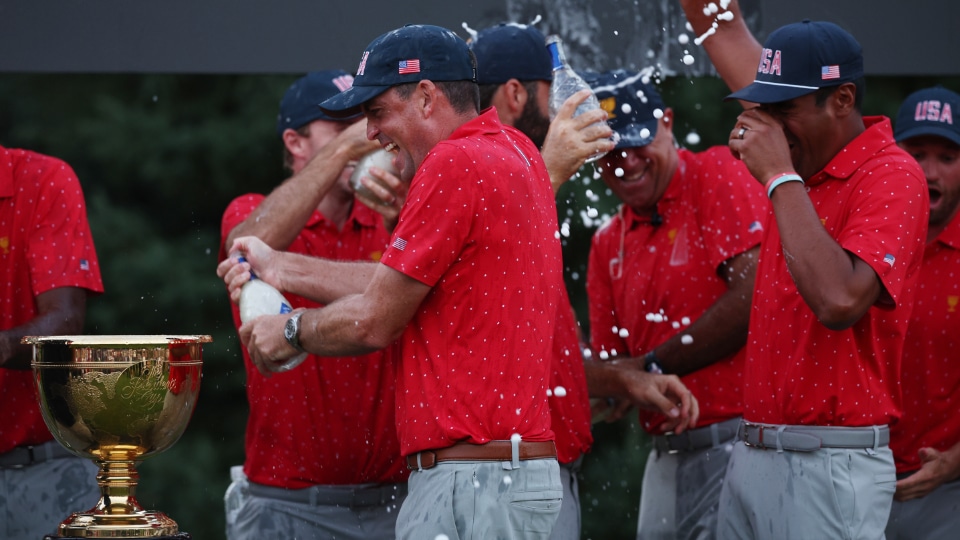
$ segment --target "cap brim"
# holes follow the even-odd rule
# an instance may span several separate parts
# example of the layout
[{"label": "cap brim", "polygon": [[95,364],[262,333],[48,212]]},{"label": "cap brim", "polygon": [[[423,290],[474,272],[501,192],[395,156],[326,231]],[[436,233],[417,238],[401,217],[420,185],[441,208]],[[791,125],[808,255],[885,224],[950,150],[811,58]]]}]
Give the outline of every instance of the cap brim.
[{"label": "cap brim", "polygon": [[760,104],[778,103],[791,100],[815,92],[816,88],[783,85],[753,81],[753,83],[744,88],[725,97],[724,101],[735,99]]},{"label": "cap brim", "polygon": [[895,141],[902,142],[913,137],[924,136],[935,136],[947,139],[960,146],[960,134],[955,131],[931,125],[920,125],[895,134]]},{"label": "cap brim", "polygon": [[378,96],[390,88],[392,86],[352,86],[352,87],[320,103],[319,107],[327,114],[336,118],[345,118],[356,115],[361,113],[361,105],[366,102]]},{"label": "cap brim", "polygon": [[651,143],[655,137],[658,127],[658,122],[655,118],[650,121],[641,123],[632,123],[623,128],[619,128],[615,130],[619,138],[615,148],[619,149],[641,147],[645,146]]}]

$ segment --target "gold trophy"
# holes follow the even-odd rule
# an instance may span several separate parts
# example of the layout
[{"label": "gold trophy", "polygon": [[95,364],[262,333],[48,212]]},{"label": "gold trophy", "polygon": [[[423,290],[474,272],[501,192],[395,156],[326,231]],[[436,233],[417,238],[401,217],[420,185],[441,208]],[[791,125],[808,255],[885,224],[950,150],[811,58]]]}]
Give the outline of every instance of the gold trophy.
[{"label": "gold trophy", "polygon": [[134,497],[139,478],[136,468],[139,461],[169,448],[181,437],[194,410],[198,396],[202,363],[202,344],[212,342],[211,336],[175,336],[153,335],[101,336],[24,336],[22,343],[34,345],[32,366],[43,417],[54,437],[73,454],[94,460],[100,468],[97,478],[101,493],[99,502],[89,511],[74,513],[60,524],[54,538],[191,538],[174,521],[161,512],[144,510]]}]

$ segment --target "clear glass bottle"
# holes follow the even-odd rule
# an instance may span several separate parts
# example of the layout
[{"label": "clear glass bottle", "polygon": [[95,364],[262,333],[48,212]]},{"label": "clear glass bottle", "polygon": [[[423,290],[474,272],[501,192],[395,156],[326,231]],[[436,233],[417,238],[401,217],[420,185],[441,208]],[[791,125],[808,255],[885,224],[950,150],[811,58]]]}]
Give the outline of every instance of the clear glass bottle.
[{"label": "clear glass bottle", "polygon": [[[545,42],[553,63],[553,80],[551,84],[549,99],[549,112],[551,121],[555,118],[558,111],[563,104],[569,97],[583,89],[591,90],[591,95],[577,107],[574,116],[600,108],[600,104],[588,83],[573,70],[566,58],[561,38],[556,35],[550,35]],[[595,161],[607,153],[601,152],[588,157],[587,163]]]},{"label": "clear glass bottle", "polygon": [[[239,309],[241,322],[247,323],[263,315],[272,315],[290,313],[293,309],[289,301],[275,288],[257,277],[251,269],[251,279],[241,287]],[[273,370],[279,372],[288,371],[296,367],[306,359],[307,353],[301,353],[281,364],[273,366]],[[245,262],[241,256],[240,261]]]}]

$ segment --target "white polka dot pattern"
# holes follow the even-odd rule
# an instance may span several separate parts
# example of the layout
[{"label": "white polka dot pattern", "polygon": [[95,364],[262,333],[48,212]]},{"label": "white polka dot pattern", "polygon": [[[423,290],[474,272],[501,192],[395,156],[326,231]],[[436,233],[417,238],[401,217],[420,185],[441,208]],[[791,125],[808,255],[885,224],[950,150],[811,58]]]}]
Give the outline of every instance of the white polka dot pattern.
[{"label": "white polka dot pattern", "polygon": [[[760,184],[752,178],[744,165],[733,157],[727,147],[715,147],[698,154],[679,150],[680,164],[657,208],[664,224],[654,227],[627,208],[594,234],[589,260],[587,286],[590,311],[591,344],[595,353],[608,357],[617,355],[640,356],[682,331],[727,291],[726,283],[717,275],[717,269],[724,261],[757,245],[769,213],[769,204]],[[742,351],[727,359],[681,378],[699,400],[701,418],[699,424],[707,425],[742,415],[741,384],[744,355]],[[642,426],[651,430],[660,425],[663,416],[642,410],[640,414]],[[626,230],[621,254],[621,234]]]},{"label": "white polka dot pattern", "polygon": [[514,129],[501,126],[493,110],[460,127],[450,138],[437,145],[425,159],[411,185],[394,237],[408,241],[403,251],[388,247],[383,263],[433,287],[402,338],[402,360],[398,394],[398,420],[403,453],[447,446],[460,439],[480,443],[493,439],[508,439],[516,432],[526,440],[552,439],[546,397],[556,311],[564,288],[555,207],[547,173],[538,152],[529,140]]},{"label": "white polka dot pattern", "polygon": [[776,221],[771,221],[762,242],[748,338],[745,384],[745,418],[753,421],[780,424],[861,426],[892,423],[899,415],[899,386],[900,356],[921,260],[929,205],[928,193],[923,173],[912,158],[894,145],[889,120],[869,120],[870,127],[842,151],[819,174],[807,181],[808,193],[826,230],[842,247],[870,264],[897,305],[894,310],[873,306],[856,324],[846,330],[832,331],[821,325],[799,294],[785,263]]},{"label": "white polka dot pattern", "polygon": [[[7,329],[24,324],[36,316],[35,295],[61,287],[80,287],[96,292],[103,292],[99,266],[87,219],[82,190],[73,170],[61,160],[28,151],[0,147],[0,329]],[[0,454],[26,442],[34,444],[52,439],[39,413],[31,372],[0,369]]]}]

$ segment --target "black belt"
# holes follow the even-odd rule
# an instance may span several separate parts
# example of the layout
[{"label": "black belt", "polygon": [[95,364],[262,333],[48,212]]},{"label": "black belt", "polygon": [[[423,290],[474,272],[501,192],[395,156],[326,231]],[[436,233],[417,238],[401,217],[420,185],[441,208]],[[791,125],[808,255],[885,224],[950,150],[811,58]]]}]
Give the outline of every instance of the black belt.
[{"label": "black belt", "polygon": [[50,441],[37,445],[20,446],[0,455],[0,469],[17,469],[54,459],[73,457],[73,453],[55,441]]},{"label": "black belt", "polygon": [[731,441],[736,437],[741,420],[739,417],[699,428],[688,430],[682,433],[657,436],[653,436],[653,446],[660,452],[673,453],[694,451],[717,446]]},{"label": "black belt", "polygon": [[765,449],[800,451],[814,451],[822,448],[875,449],[889,445],[889,428],[885,426],[851,427],[824,426],[782,425],[759,424],[743,421],[738,436],[747,446]]},{"label": "black belt", "polygon": [[407,493],[407,487],[406,483],[376,485],[364,487],[346,486],[316,486],[300,489],[288,489],[258,484],[250,482],[247,487],[248,492],[253,496],[280,500],[316,506],[323,505],[328,506],[361,507],[380,506],[399,503]]}]

